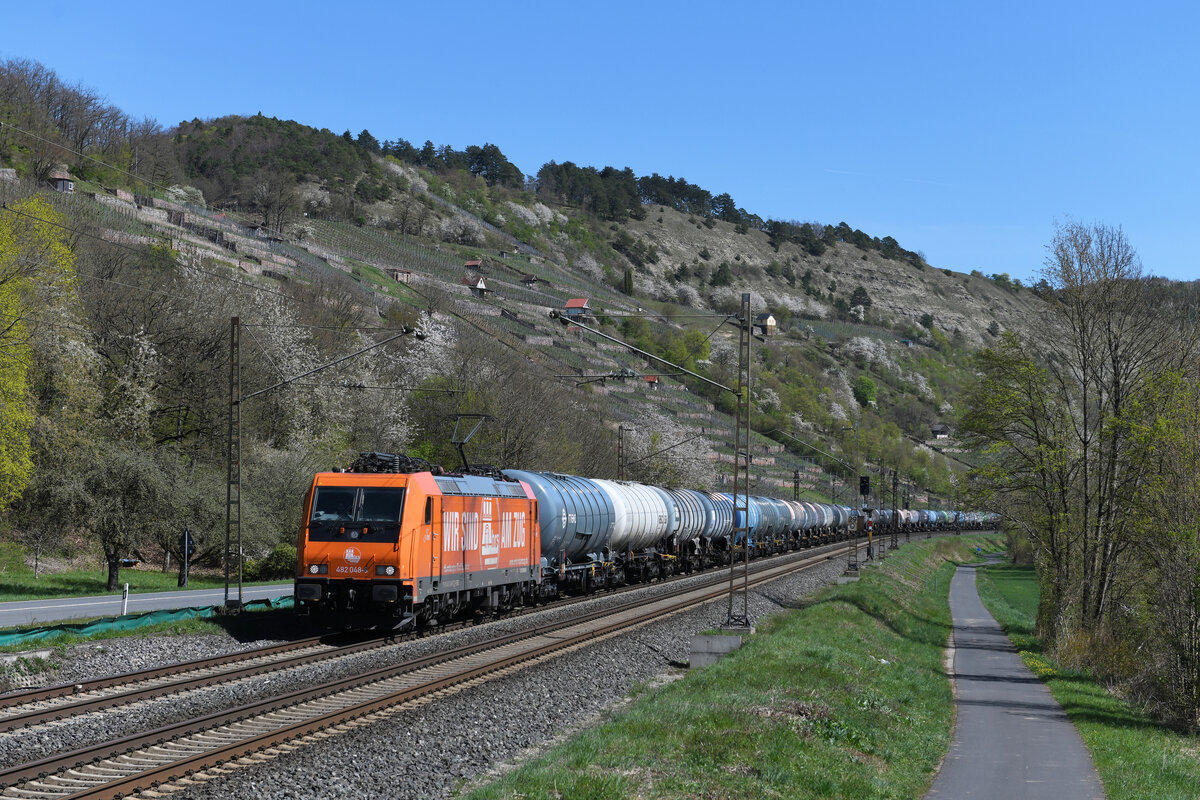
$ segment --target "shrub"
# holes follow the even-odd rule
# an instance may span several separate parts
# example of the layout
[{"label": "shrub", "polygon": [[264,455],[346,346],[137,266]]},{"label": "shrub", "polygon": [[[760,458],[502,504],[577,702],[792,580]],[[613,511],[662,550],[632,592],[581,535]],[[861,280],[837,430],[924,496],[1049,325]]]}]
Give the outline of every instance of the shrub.
[{"label": "shrub", "polygon": [[297,551],[293,544],[284,542],[276,545],[267,556],[260,559],[254,559],[247,562],[244,567],[244,574],[247,580],[272,580],[289,578],[295,574]]},{"label": "shrub", "polygon": [[877,395],[877,388],[875,382],[867,376],[860,376],[856,379],[853,389],[853,393],[856,400],[861,406],[868,406],[875,403]]}]

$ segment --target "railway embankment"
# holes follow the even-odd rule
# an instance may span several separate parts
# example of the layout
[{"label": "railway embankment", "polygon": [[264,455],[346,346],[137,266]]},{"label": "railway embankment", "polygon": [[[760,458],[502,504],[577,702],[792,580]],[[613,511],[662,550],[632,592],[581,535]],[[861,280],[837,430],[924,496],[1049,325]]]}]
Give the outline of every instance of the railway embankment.
[{"label": "railway embankment", "polygon": [[605,719],[490,783],[469,788],[464,795],[472,800],[515,797],[587,797],[592,798],[757,797],[921,797],[928,788],[949,743],[954,701],[943,658],[952,623],[946,596],[956,563],[972,559],[976,546],[996,547],[998,538],[965,535],[913,542],[890,554],[880,565],[865,568],[860,581],[828,586],[762,621],[740,650],[669,685],[643,689],[630,702],[606,713]]}]

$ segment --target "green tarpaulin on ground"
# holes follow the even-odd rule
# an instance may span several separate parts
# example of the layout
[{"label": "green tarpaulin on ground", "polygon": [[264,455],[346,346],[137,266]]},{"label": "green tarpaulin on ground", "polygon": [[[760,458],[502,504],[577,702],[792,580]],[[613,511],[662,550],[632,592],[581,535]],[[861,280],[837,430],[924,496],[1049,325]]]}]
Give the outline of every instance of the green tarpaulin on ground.
[{"label": "green tarpaulin on ground", "polygon": [[[27,629],[0,631],[0,646],[20,645],[42,641],[66,634],[76,634],[84,637],[100,633],[128,630],[164,623],[188,619],[213,617],[224,611],[222,606],[203,606],[177,609],[161,610],[103,618],[84,623],[63,624]],[[244,609],[284,609],[293,607],[293,597],[287,596],[278,598],[249,601],[244,604]]]}]

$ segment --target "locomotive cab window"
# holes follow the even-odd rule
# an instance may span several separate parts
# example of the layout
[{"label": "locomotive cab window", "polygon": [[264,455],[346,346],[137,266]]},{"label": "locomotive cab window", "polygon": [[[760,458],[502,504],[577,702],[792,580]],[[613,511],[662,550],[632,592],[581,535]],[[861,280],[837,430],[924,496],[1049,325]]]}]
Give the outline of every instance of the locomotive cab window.
[{"label": "locomotive cab window", "polygon": [[362,493],[362,500],[357,520],[367,522],[388,522],[395,523],[399,522],[403,505],[404,489],[400,488],[363,488]]},{"label": "locomotive cab window", "polygon": [[341,487],[321,487],[317,491],[313,504],[312,520],[317,522],[326,521],[352,521],[354,513],[354,505],[358,490],[353,488]]},{"label": "locomotive cab window", "polygon": [[398,539],[406,489],[391,487],[336,487],[318,486],[313,502],[309,536],[310,541],[334,541],[393,542]]}]

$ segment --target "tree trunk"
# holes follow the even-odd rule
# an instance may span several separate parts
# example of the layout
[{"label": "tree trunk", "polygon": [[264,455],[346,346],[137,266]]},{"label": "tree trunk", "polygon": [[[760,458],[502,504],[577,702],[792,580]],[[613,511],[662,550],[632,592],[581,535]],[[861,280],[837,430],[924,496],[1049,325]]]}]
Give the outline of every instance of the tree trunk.
[{"label": "tree trunk", "polygon": [[120,558],[114,554],[106,556],[108,573],[107,591],[117,591],[119,584]]}]

